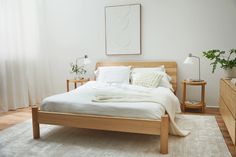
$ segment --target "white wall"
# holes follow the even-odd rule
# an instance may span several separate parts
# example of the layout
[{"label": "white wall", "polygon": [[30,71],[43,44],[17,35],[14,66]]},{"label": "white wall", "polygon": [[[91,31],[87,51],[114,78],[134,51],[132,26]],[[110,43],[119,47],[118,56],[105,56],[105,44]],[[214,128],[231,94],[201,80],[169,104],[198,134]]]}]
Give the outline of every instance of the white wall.
[{"label": "white wall", "polygon": [[[201,52],[210,49],[218,49],[227,50],[231,48],[236,48],[236,0],[180,0],[176,1],[166,0],[44,0],[42,4],[42,36],[44,47],[44,52],[48,54],[51,62],[52,73],[55,87],[55,93],[65,92],[65,80],[70,76],[69,71],[69,63],[78,57],[88,54],[93,63],[89,68],[89,75],[91,75],[96,62],[102,60],[151,60],[174,61],[178,62],[178,96],[181,98],[182,87],[180,82],[185,78],[198,78],[197,68],[197,64],[190,66],[184,66],[183,62],[188,53],[192,53],[199,56],[202,56]],[[142,55],[132,56],[109,57],[105,55],[105,47],[104,6],[123,4],[131,4],[134,3],[141,3],[142,7]],[[208,106],[218,106],[217,101],[219,92],[219,80],[223,75],[223,71],[217,70],[215,74],[211,74],[211,68],[208,60],[201,57],[202,65],[202,79],[207,80],[206,95],[206,101]],[[195,98],[199,96],[195,90],[191,90],[190,97]]]}]

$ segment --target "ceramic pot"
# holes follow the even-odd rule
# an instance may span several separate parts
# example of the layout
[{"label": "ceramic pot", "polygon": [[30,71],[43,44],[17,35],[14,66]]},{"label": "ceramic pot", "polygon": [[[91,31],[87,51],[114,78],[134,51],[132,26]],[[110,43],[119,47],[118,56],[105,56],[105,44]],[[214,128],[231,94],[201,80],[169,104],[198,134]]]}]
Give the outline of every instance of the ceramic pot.
[{"label": "ceramic pot", "polygon": [[228,69],[224,71],[224,74],[226,78],[235,78],[236,76],[236,67],[232,68],[234,69]]},{"label": "ceramic pot", "polygon": [[73,79],[75,80],[79,80],[81,76],[80,75],[79,73],[73,73]]}]

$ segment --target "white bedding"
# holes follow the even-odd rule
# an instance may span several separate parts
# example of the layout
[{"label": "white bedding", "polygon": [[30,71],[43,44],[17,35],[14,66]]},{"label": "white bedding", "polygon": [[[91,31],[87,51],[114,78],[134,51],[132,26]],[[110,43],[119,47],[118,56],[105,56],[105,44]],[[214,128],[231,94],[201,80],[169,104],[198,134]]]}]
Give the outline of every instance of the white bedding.
[{"label": "white bedding", "polygon": [[[163,106],[155,104],[151,102],[138,102],[134,103],[126,102],[123,103],[119,102],[115,103],[113,102],[101,103],[92,101],[96,94],[107,91],[114,92],[118,92],[124,89],[119,89],[119,85],[114,85],[93,81],[91,81],[81,86],[76,89],[69,92],[48,97],[43,100],[42,104],[40,109],[44,111],[58,112],[71,113],[80,113],[98,115],[116,116],[123,117],[135,118],[154,119],[160,119],[165,112],[165,110]],[[125,86],[131,86],[130,84]],[[126,85],[121,85],[124,86]]]},{"label": "white bedding", "polygon": [[[123,84],[111,84],[98,82],[94,81],[91,81],[80,87],[70,92],[56,95],[44,99],[41,106],[41,110],[46,111],[56,112],[73,113],[77,113],[99,115],[113,116],[133,118],[150,119],[159,119],[165,114],[165,110],[168,108],[172,118],[176,113],[181,112],[179,102],[177,97],[173,93],[170,89],[162,87],[154,88],[148,88],[139,86]],[[151,101],[147,102],[145,98],[145,101],[135,102],[118,102],[120,101],[114,102],[98,102],[94,101],[98,95],[133,95],[137,96],[137,95],[144,95],[149,95],[157,98],[159,97],[161,104]],[[178,132],[179,128],[177,126],[177,135],[185,136],[189,133],[186,132],[184,133]],[[176,127],[172,128],[173,124],[170,129],[176,131]],[[169,104],[166,106],[163,104]],[[173,123],[173,117],[172,119],[172,125]]]}]

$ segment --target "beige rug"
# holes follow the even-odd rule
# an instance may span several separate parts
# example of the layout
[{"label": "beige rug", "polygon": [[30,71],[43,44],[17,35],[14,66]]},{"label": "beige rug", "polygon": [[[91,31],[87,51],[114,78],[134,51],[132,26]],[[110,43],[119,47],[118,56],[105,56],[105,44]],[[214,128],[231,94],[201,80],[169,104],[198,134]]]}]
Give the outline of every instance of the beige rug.
[{"label": "beige rug", "polygon": [[32,140],[32,132],[31,121],[27,121],[7,129],[0,132],[0,156],[3,157],[32,157],[36,156],[41,157],[45,156],[50,157],[58,157],[62,156],[69,157],[115,157],[157,157],[161,156],[170,157],[226,157],[231,156],[228,150],[214,116],[180,115],[177,119],[178,124],[183,128],[191,130],[191,134],[186,137],[182,137],[170,136],[169,141],[169,155],[161,155],[159,152],[159,136],[144,135],[127,133],[112,132],[63,127],[46,125],[41,125],[41,139],[37,140]]}]

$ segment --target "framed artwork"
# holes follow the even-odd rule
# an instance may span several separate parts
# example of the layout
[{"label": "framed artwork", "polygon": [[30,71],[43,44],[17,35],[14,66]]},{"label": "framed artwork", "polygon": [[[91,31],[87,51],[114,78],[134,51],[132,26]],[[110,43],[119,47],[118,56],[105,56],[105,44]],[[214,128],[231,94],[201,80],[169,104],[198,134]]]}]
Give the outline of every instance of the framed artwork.
[{"label": "framed artwork", "polygon": [[131,4],[129,5],[109,6],[105,7],[105,49],[107,55],[134,55],[141,54],[141,5],[139,4]]}]

